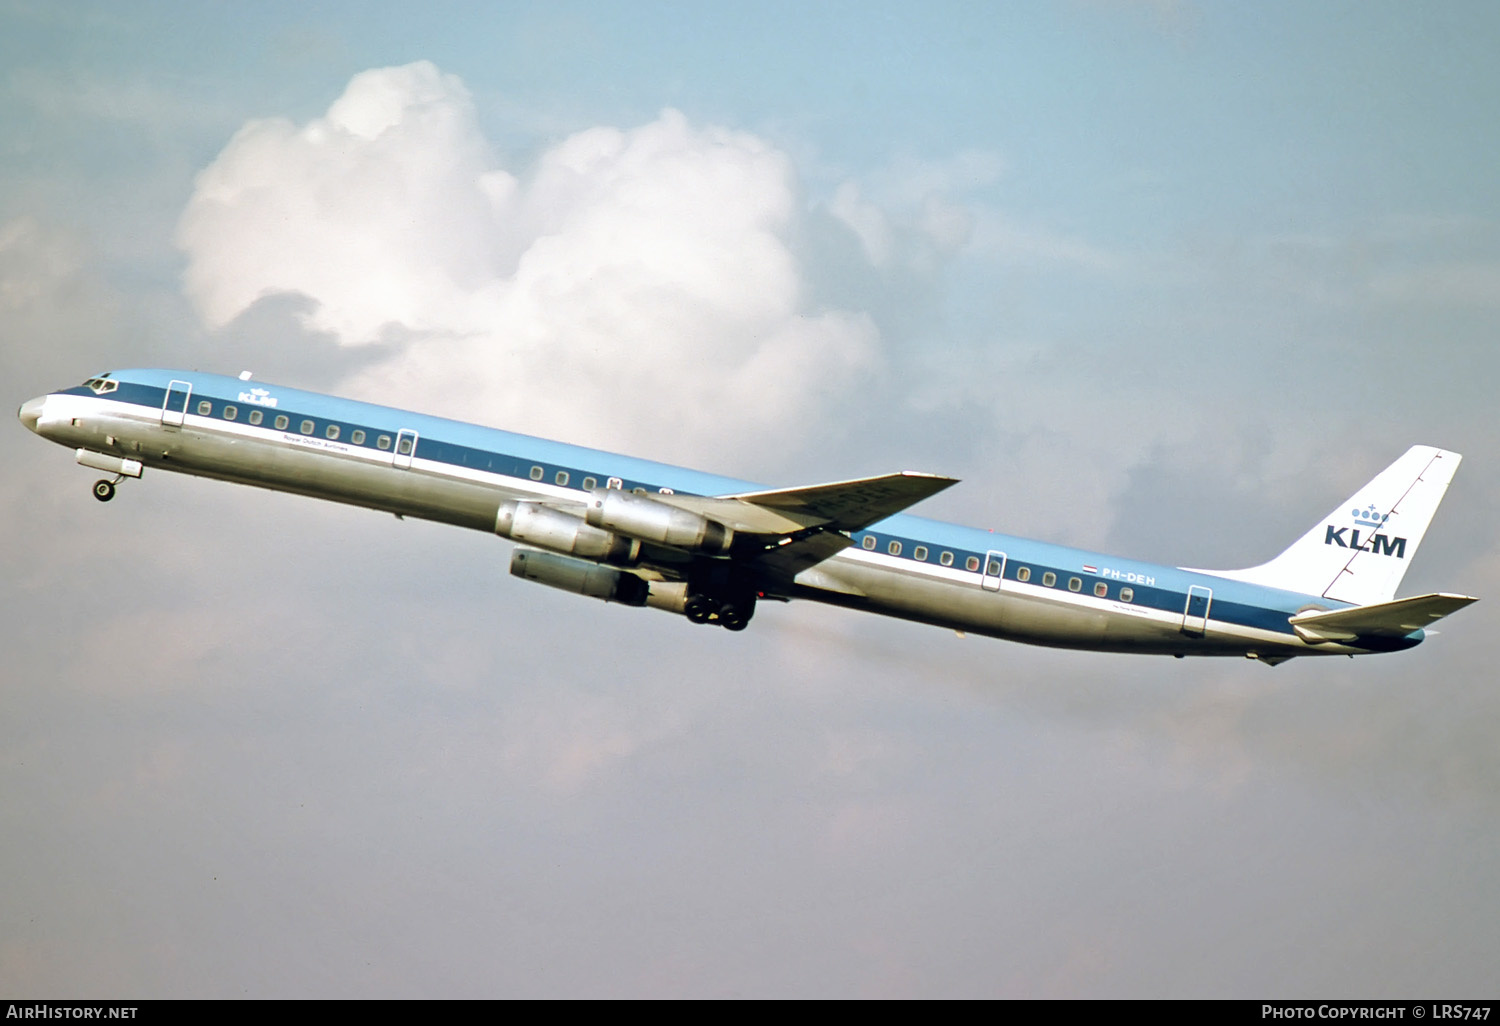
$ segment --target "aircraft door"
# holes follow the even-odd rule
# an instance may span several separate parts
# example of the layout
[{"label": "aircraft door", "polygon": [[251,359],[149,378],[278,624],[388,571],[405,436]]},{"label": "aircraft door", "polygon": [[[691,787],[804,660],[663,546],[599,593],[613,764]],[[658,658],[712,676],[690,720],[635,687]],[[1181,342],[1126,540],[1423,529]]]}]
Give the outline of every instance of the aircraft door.
[{"label": "aircraft door", "polygon": [[191,382],[172,380],[169,384],[162,408],[161,423],[169,427],[182,427],[187,410],[192,388]]},{"label": "aircraft door", "polygon": [[399,469],[406,469],[410,468],[416,448],[418,433],[411,429],[401,429],[397,434],[393,456],[393,466]]},{"label": "aircraft door", "polygon": [[1007,558],[1005,553],[991,550],[986,554],[981,582],[984,589],[994,591],[999,591],[1003,577],[1005,564]]},{"label": "aircraft door", "polygon": [[1206,587],[1195,585],[1189,587],[1185,608],[1182,629],[1183,633],[1195,636],[1202,636],[1205,632],[1212,599],[1212,590]]}]

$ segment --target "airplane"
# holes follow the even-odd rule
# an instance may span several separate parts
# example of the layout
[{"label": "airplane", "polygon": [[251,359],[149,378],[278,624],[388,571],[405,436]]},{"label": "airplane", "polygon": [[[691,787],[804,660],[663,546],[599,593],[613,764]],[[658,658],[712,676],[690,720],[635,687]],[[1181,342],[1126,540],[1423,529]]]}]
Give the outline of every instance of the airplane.
[{"label": "airplane", "polygon": [[1396,600],[1395,592],[1461,460],[1457,452],[1415,445],[1271,561],[1242,570],[1218,571],[1162,566],[920,518],[902,511],[958,482],[952,477],[909,471],[803,487],[773,489],[697,471],[446,419],[236,377],[146,368],[106,373],[23,403],[17,414],[27,429],[74,450],[77,463],[112,475],[93,484],[95,498],[110,501],[120,483],[149,467],[262,487],[491,532],[517,543],[509,572],[525,580],[614,603],[667,610],[694,622],[743,631],[761,601],[812,600],[975,634],[1046,646],[1103,652],[1248,657],[1274,666],[1297,656],[1383,653],[1414,648],[1431,624],[1478,599],[1441,592]]}]

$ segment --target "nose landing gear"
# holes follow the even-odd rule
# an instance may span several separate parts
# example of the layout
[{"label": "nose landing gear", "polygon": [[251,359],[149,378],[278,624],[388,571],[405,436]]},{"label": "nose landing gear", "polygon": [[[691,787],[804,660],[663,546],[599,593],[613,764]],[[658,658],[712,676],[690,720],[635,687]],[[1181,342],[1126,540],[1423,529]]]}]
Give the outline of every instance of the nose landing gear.
[{"label": "nose landing gear", "polygon": [[[141,478],[143,467],[141,460],[124,458],[113,454],[88,450],[81,448],[76,451],[76,460],[80,465],[114,474],[113,479],[99,479],[92,487],[92,493],[98,501],[107,502],[113,498],[117,485],[127,477]],[[115,446],[118,440],[112,436],[104,436],[108,445]]]}]

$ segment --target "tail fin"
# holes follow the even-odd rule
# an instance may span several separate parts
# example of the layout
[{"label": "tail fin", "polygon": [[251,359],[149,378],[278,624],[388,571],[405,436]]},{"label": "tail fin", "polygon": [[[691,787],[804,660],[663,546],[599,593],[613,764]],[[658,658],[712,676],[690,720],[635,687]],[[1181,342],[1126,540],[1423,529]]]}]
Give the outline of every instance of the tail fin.
[{"label": "tail fin", "polygon": [[1215,572],[1220,576],[1361,605],[1391,601],[1462,458],[1459,454],[1427,446],[1415,446],[1323,519],[1283,553],[1267,563],[1243,570]]}]

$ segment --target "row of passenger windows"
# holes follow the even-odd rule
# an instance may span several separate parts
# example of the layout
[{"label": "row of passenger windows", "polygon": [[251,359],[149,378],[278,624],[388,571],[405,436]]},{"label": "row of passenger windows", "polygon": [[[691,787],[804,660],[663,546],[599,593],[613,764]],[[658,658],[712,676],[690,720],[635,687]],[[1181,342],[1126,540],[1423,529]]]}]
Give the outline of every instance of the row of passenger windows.
[{"label": "row of passenger windows", "polygon": [[[556,470],[553,478],[555,485],[567,487],[572,477],[568,470]],[[529,474],[531,480],[541,482],[546,474],[545,468],[540,465],[532,465]],[[598,486],[598,479],[593,476],[584,476],[579,486],[586,491],[594,489]],[[606,487],[610,489],[622,489],[624,484],[621,478],[611,477],[607,479]],[[631,490],[638,495],[648,495],[648,489],[643,486],[636,486]],[[659,489],[659,494],[674,494],[674,489],[664,487]]]},{"label": "row of passenger windows", "polygon": [[[413,450],[413,438],[402,433],[395,445],[400,455],[410,455]],[[261,426],[265,421],[266,415],[264,410],[256,408],[249,410],[245,421],[253,426]],[[353,445],[365,445],[368,436],[362,428],[351,429],[349,440]],[[228,421],[238,421],[239,411],[235,405],[225,404],[221,409],[221,416]],[[302,419],[297,427],[301,434],[310,436],[316,433],[316,423],[310,419]],[[327,424],[322,433],[328,440],[338,440],[341,436],[341,427],[337,424]],[[271,425],[277,430],[288,430],[291,423],[288,415],[276,414]],[[389,450],[393,443],[391,435],[378,434],[374,445],[381,450]],[[200,416],[212,416],[213,403],[207,399],[198,401],[197,411]],[[559,469],[554,476],[555,484],[566,487],[571,479],[569,471]],[[542,481],[546,471],[539,464],[530,468],[530,478],[535,481]],[[581,486],[585,491],[597,487],[597,479],[592,476],[582,478]],[[618,489],[624,487],[621,478],[608,478],[607,488]],[[647,494],[647,488],[637,486],[632,490],[637,494]],[[661,494],[672,494],[672,488],[661,488]]]},{"label": "row of passenger windows", "polygon": [[[253,409],[248,412],[246,420],[252,426],[262,425],[265,419],[265,412],[260,409]],[[300,434],[312,436],[316,431],[316,423],[310,419],[302,419],[298,426]],[[413,438],[402,436],[397,446],[398,452],[402,455],[412,454]],[[356,428],[351,431],[349,440],[356,445],[366,445],[367,435],[363,429]],[[341,436],[341,427],[336,424],[327,424],[323,433],[328,440],[338,440]],[[233,405],[225,405],[220,412],[224,420],[234,421],[238,419],[239,409]],[[285,413],[274,416],[273,427],[277,430],[287,430],[290,426],[290,419]],[[375,440],[376,447],[382,450],[389,450],[392,446],[392,436],[380,433]],[[210,416],[212,411],[212,403],[207,400],[200,400],[197,409],[200,416]]]},{"label": "row of passenger windows", "polygon": [[[1000,577],[1003,569],[1000,559],[989,558],[986,573],[993,577]],[[979,572],[982,560],[976,555],[968,555],[963,566],[970,572]],[[1032,579],[1032,568],[1024,566],[1017,568],[1015,576],[1018,582],[1027,583]],[[1041,584],[1045,587],[1056,587],[1058,579],[1056,572],[1044,571],[1041,577]],[[912,551],[912,559],[927,562],[929,555],[928,547],[918,544]],[[1103,598],[1108,596],[1108,583],[1098,580],[1093,587],[1094,596]],[[887,546],[888,553],[894,556],[901,556],[903,549],[902,542],[892,539]],[[951,551],[941,551],[938,561],[944,567],[953,566],[955,558]],[[1078,577],[1070,577],[1067,583],[1068,591],[1079,592],[1083,589],[1083,580]],[[877,543],[876,536],[867,533],[860,544],[867,550],[875,550]],[[1118,593],[1119,601],[1133,602],[1133,588],[1123,586]]]},{"label": "row of passenger windows", "polygon": [[[570,473],[565,470],[557,470],[554,476],[554,483],[560,486],[567,486],[571,480]],[[529,473],[530,479],[534,481],[542,481],[545,476],[545,469],[539,465],[533,465]],[[582,479],[581,486],[584,490],[591,490],[597,486],[597,479],[592,476],[587,476]],[[622,487],[622,481],[618,478],[609,478],[607,487],[617,489]]]}]

